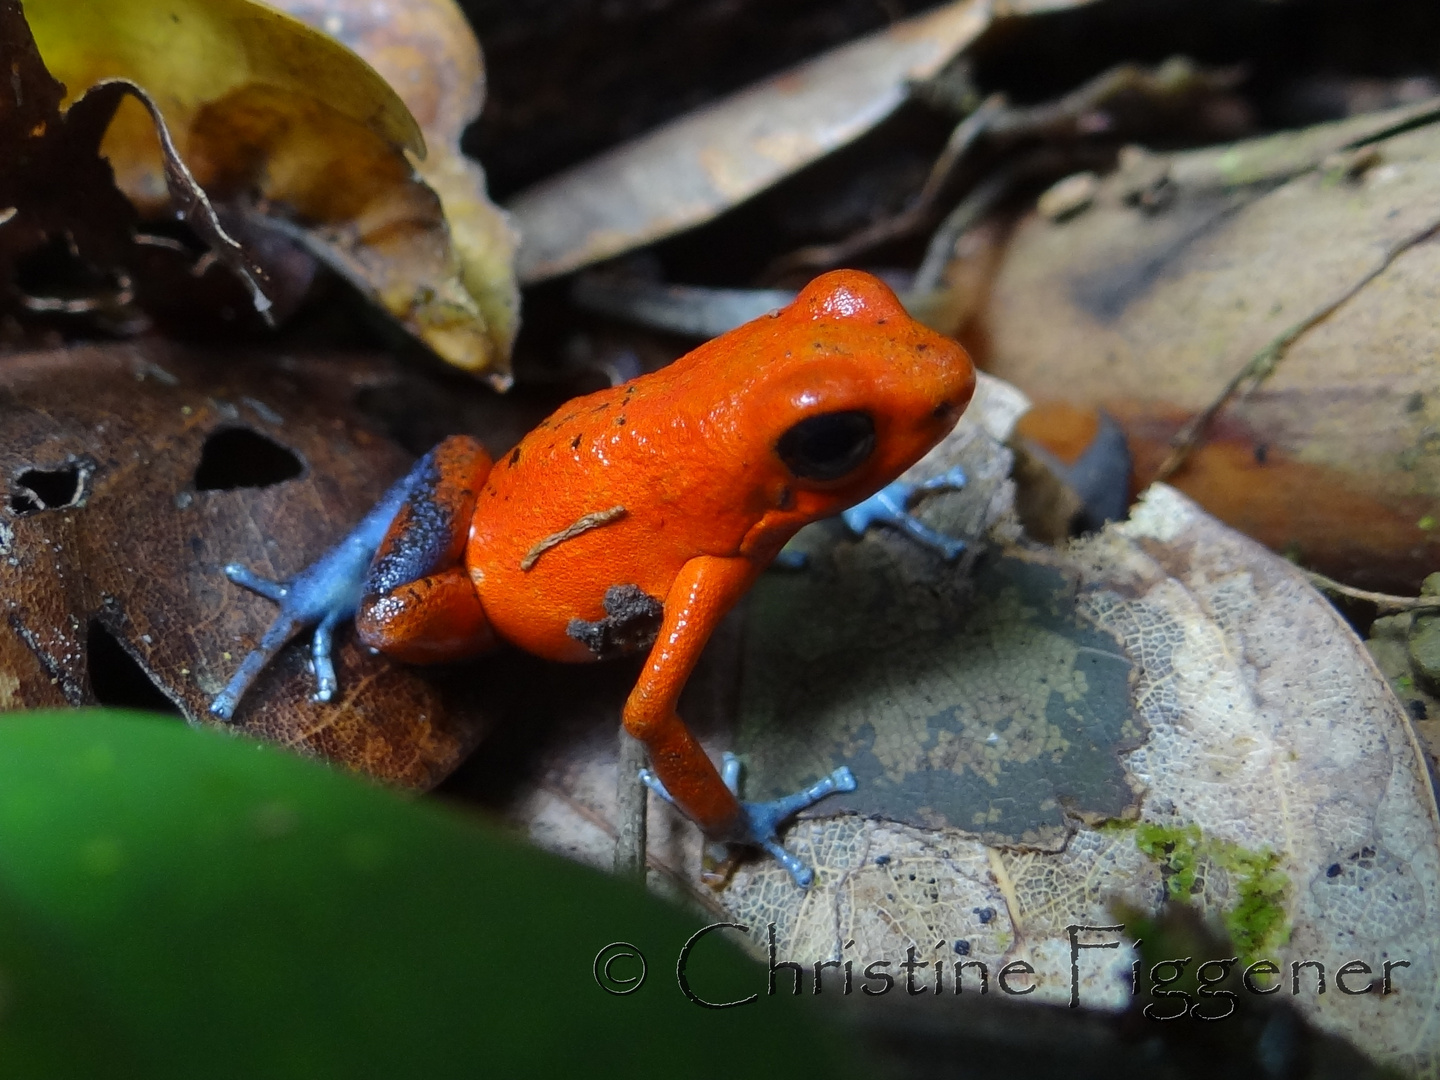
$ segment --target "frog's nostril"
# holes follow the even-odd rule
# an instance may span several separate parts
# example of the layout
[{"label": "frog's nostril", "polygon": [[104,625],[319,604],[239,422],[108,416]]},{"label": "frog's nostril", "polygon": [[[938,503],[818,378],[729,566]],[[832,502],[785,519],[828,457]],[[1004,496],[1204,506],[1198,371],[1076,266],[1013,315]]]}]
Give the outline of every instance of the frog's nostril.
[{"label": "frog's nostril", "polygon": [[932,415],[938,420],[947,420],[953,418],[956,414],[958,409],[955,403],[947,400],[942,400],[934,409]]}]

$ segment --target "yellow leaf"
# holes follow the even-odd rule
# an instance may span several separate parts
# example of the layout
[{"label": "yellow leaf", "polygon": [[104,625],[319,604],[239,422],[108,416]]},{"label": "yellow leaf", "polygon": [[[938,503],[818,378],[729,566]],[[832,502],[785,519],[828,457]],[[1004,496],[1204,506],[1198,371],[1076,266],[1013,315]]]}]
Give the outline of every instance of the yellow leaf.
[{"label": "yellow leaf", "polygon": [[[29,0],[24,11],[47,67],[67,88],[66,105],[103,78],[127,78],[142,84],[175,130],[180,153],[188,151],[187,120],[206,106],[247,85],[261,85],[283,94],[314,98],[391,144],[424,156],[424,141],[417,123],[388,83],[344,47],[280,11],[251,0],[110,0],[101,5],[81,0]],[[164,202],[164,187],[150,123],[134,108],[112,128],[104,148],[126,193]]]},{"label": "yellow leaf", "polygon": [[[370,0],[275,0],[285,11],[338,39],[371,64],[394,87],[419,122],[430,153],[415,169],[440,199],[466,292],[481,311],[493,345],[506,358],[519,323],[519,295],[513,269],[519,238],[509,220],[487,197],[484,174],[478,163],[460,151],[462,133],[480,114],[485,92],[485,70],[482,54],[462,11],[453,0],[407,0],[403,3],[375,3]],[[492,368],[489,378],[502,388],[509,383],[506,370]]]}]

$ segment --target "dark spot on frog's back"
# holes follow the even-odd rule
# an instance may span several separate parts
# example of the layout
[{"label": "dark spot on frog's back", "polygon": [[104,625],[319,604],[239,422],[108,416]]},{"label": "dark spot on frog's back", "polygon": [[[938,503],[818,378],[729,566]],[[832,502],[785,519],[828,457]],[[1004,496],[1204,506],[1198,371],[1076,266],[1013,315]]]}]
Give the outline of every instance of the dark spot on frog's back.
[{"label": "dark spot on frog's back", "polygon": [[521,457],[521,452],[520,447],[516,446],[509,457],[507,467],[512,468],[517,465]]},{"label": "dark spot on frog's back", "polygon": [[610,659],[632,654],[650,647],[658,634],[663,614],[663,603],[632,583],[608,587],[603,602],[607,616],[594,622],[572,618],[567,627],[567,635],[587,647],[598,660]]},{"label": "dark spot on frog's back", "polygon": [[577,434],[571,442],[571,446],[572,450],[578,450],[582,442],[582,435]]}]

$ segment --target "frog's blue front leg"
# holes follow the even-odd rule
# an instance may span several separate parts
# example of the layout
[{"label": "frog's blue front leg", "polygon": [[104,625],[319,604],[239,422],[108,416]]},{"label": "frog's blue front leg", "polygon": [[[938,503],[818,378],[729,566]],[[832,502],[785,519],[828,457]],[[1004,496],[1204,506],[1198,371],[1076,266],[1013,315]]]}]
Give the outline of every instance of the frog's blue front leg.
[{"label": "frog's blue front leg", "polygon": [[[813,870],[797,857],[786,851],[778,841],[778,828],[781,823],[833,793],[855,791],[857,784],[849,768],[841,766],[815,784],[791,795],[763,803],[741,803],[744,820],[740,834],[725,839],[761,847],[786,869],[800,889],[808,888],[813,880]],[[740,761],[735,755],[727,752],[723,757],[721,778],[733,794],[739,795]],[[647,769],[641,769],[639,778],[652,790],[667,801],[675,802],[659,779]]]},{"label": "frog's blue front leg", "polygon": [[288,582],[270,582],[237,563],[223,568],[228,579],[276,602],[281,609],[255,649],[248,654],[222,692],[212,701],[210,712],[223,720],[230,720],[243,694],[272,658],[293,637],[307,626],[316,625],[312,646],[318,700],[329,701],[337,686],[331,654],[333,630],[340,622],[355,615],[370,563],[397,512],[430,469],[435,451],[420,459],[408,474],[391,487],[359,524],[332,549]]},{"label": "frog's blue front leg", "polygon": [[937,490],[961,490],[968,480],[962,468],[954,466],[942,474],[917,484],[896,480],[869,498],[842,512],[841,517],[846,526],[859,537],[872,525],[881,524],[900,529],[923,545],[938,551],[948,561],[954,561],[966,548],[966,541],[935,531],[908,512],[908,506],[919,493]]}]

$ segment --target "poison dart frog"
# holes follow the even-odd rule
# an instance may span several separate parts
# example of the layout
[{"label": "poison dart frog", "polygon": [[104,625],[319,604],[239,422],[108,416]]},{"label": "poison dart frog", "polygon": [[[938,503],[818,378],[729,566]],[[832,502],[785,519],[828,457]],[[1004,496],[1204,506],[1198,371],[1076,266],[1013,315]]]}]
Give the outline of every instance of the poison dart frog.
[{"label": "poison dart frog", "polygon": [[210,709],[228,720],[253,679],[292,636],[313,624],[312,657],[321,701],[337,689],[330,651],[335,626],[353,615],[361,642],[411,663],[450,662],[508,643],[554,661],[593,661],[649,649],[648,659],[623,709],[623,726],[649,750],[648,783],[680,807],[711,839],[763,846],[805,887],[812,870],[778,844],[777,828],[785,819],[835,790],[853,790],[856,782],[844,766],[797,795],[761,804],[737,799],[737,768],[717,769],[675,711],[680,692],[719,621],[801,526],[848,509],[857,528],[879,519],[896,524],[953,557],[959,545],[904,514],[905,492],[891,483],[951,431],[975,390],[974,368],[962,347],[911,319],[889,288],[871,275],[842,269],[816,278],[789,306],[719,336],[659,371],[566,403],[497,462],[470,436],[449,437],[424,457],[338,545],[289,582],[275,584],[233,563],[224,570],[232,581],[276,601],[280,613]]}]

